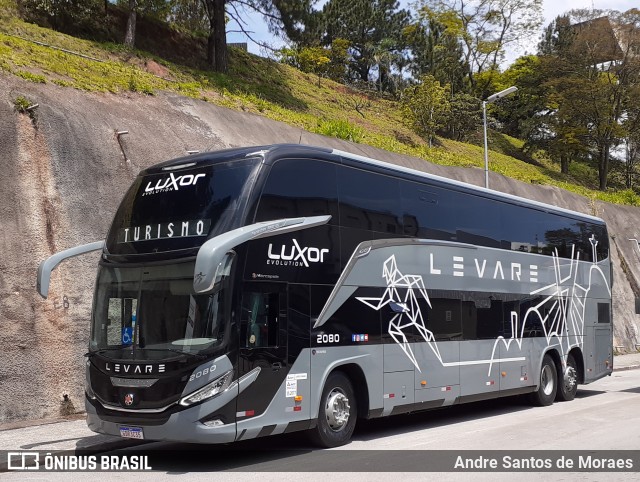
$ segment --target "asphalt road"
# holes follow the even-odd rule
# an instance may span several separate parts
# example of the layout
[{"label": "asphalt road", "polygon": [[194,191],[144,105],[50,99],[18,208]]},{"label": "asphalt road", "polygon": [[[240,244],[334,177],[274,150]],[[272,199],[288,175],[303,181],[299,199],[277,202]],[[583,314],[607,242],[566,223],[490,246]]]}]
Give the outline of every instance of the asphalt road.
[{"label": "asphalt road", "polygon": [[[331,451],[314,449],[301,433],[260,439],[224,446],[204,446],[187,444],[151,443],[115,452],[121,455],[149,455],[153,473],[107,473],[108,480],[210,480],[213,474],[216,480],[317,480],[320,472],[328,472],[325,477],[339,476],[350,480],[366,480],[401,477],[408,480],[424,480],[425,474],[416,471],[445,466],[437,476],[441,480],[539,480],[637,480],[640,469],[640,370],[615,372],[612,376],[580,388],[574,401],[555,404],[549,407],[531,407],[524,399],[514,398],[475,403],[436,411],[365,421],[358,425],[351,444]],[[471,473],[454,470],[453,463],[458,454],[476,459],[481,455],[501,461],[504,455],[537,459],[551,457],[553,461],[565,454],[575,457],[593,454],[599,450],[616,451],[635,450],[635,472],[546,473],[480,472]],[[39,473],[28,474],[6,473],[2,477],[17,477],[26,480],[49,480],[65,474]],[[74,479],[94,479],[97,474],[75,473]],[[464,453],[465,449],[484,452]],[[393,472],[384,476],[379,471]]]}]

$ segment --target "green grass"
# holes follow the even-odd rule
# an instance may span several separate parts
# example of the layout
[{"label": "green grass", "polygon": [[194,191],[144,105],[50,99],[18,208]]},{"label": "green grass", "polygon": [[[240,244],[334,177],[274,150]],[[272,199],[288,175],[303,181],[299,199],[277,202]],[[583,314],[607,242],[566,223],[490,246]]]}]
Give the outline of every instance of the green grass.
[{"label": "green grass", "polygon": [[363,138],[363,129],[345,120],[333,120],[328,120],[320,121],[317,127],[312,131],[326,136],[333,137],[354,142],[360,142]]},{"label": "green grass", "polygon": [[[369,94],[357,91],[323,78],[318,86],[317,76],[300,72],[288,66],[234,49],[230,50],[230,69],[228,74],[214,73],[193,62],[175,63],[145,51],[125,49],[122,45],[80,39],[21,21],[12,10],[15,0],[0,0],[0,71],[34,82],[46,82],[90,92],[135,93],[152,96],[156,91],[169,91],[233,109],[254,113],[310,131],[421,158],[437,164],[484,169],[483,147],[439,138],[438,146],[431,148],[405,125],[395,102]],[[591,166],[573,163],[568,175],[560,173],[559,164],[539,155],[533,157],[523,152],[523,142],[492,131],[489,137],[491,170],[527,183],[553,185],[595,199],[623,204],[640,205],[640,197],[630,190],[597,191],[597,171]],[[82,54],[84,57],[33,43],[26,38]],[[151,64],[162,71],[162,76],[152,74]],[[478,133],[476,143],[481,144]]]}]

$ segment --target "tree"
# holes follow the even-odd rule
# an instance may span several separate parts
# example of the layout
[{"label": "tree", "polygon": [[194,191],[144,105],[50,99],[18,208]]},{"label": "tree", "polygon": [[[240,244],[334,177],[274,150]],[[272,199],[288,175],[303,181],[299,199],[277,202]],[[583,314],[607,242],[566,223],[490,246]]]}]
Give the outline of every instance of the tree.
[{"label": "tree", "polygon": [[625,134],[624,144],[625,154],[624,162],[625,186],[629,189],[633,187],[638,174],[638,168],[640,165],[640,82],[632,86],[628,98],[627,107],[623,123],[623,127]]},{"label": "tree", "polygon": [[574,33],[569,46],[558,55],[552,56],[549,61],[557,75],[546,83],[557,99],[558,114],[566,113],[562,116],[574,137],[582,130],[592,156],[598,167],[599,189],[606,190],[610,164],[611,150],[621,143],[629,131],[629,124],[625,121],[637,103],[637,86],[640,80],[640,57],[636,54],[640,49],[640,15],[636,9],[623,14],[608,11],[608,16],[602,16],[602,11],[577,10],[570,12],[572,17],[583,21],[573,26]]},{"label": "tree", "polygon": [[136,27],[138,14],[155,17],[161,20],[166,20],[171,8],[170,3],[166,0],[118,0],[117,4],[127,10],[128,14],[124,40],[124,44],[129,48],[133,48],[135,44]]},{"label": "tree", "polygon": [[125,36],[124,43],[128,48],[133,48],[135,44],[135,35],[137,19],[137,0],[128,0],[128,8],[129,12],[127,20]]},{"label": "tree", "polygon": [[209,28],[207,42],[207,63],[217,72],[225,73],[228,69],[228,57],[226,37],[225,14],[225,9],[227,0],[202,0],[209,23]]},{"label": "tree", "polygon": [[321,47],[303,47],[298,49],[284,48],[278,53],[281,57],[282,61],[297,68],[303,72],[318,74],[318,87],[320,87],[320,78],[328,72],[328,66],[331,61],[330,57],[331,53]]},{"label": "tree", "polygon": [[410,68],[415,79],[428,74],[433,76],[442,84],[448,83],[451,88],[451,94],[465,90],[465,76],[468,70],[463,61],[463,51],[457,37],[451,29],[447,29],[430,10],[424,8],[419,11],[417,20],[403,30],[403,35],[411,53]]},{"label": "tree", "polygon": [[337,38],[332,41],[329,55],[330,61],[327,70],[328,77],[337,82],[345,83],[349,58],[348,54],[349,48],[349,42],[345,39]]},{"label": "tree", "polygon": [[426,75],[421,78],[419,84],[408,88],[403,91],[401,101],[401,108],[406,122],[417,134],[427,139],[430,148],[432,145],[433,139],[437,130],[443,128],[446,122],[447,115],[450,110],[450,106],[447,93],[449,89],[448,85],[442,86],[432,75]]},{"label": "tree", "polygon": [[169,18],[170,22],[178,27],[194,33],[206,32],[208,29],[208,20],[203,3],[199,0],[171,0]]},{"label": "tree", "polygon": [[209,63],[218,71],[223,72],[227,69],[227,54],[226,37],[224,33],[224,15],[226,6],[231,7],[226,10],[226,15],[235,20],[243,32],[251,41],[260,46],[275,51],[269,44],[260,42],[253,38],[251,33],[244,28],[243,9],[248,9],[262,15],[266,22],[270,31],[278,35],[286,35],[299,47],[314,47],[319,45],[320,28],[308,28],[318,23],[319,14],[311,8],[315,0],[202,0],[207,7],[207,15],[210,22],[208,52]]},{"label": "tree", "polygon": [[496,72],[505,52],[506,47],[526,42],[537,32],[542,20],[542,0],[480,0],[473,2],[462,0],[421,0],[422,9],[431,12],[451,35],[455,35],[463,47],[464,64],[468,66],[467,74],[470,82],[482,97],[487,96],[486,85],[477,85],[473,75],[477,72],[490,71]]},{"label": "tree", "polygon": [[[389,66],[384,62],[391,57],[405,48],[401,33],[404,27],[408,25],[409,19],[409,11],[399,9],[399,2],[395,0],[329,0],[322,9],[324,35],[322,41],[324,45],[330,45],[337,38],[345,39],[349,42],[350,54],[350,68],[357,78],[365,82],[370,81],[370,72],[374,66],[378,66],[381,77],[387,73]],[[387,52],[390,56],[384,57],[383,52]]]},{"label": "tree", "polygon": [[538,45],[538,55],[558,55],[568,50],[570,46],[575,33],[570,27],[570,19],[568,15],[564,14],[556,17],[544,30],[541,40]]},{"label": "tree", "polygon": [[479,100],[471,95],[463,92],[458,92],[451,97],[449,102],[450,106],[448,114],[446,117],[446,124],[447,136],[455,140],[462,141],[468,139],[470,134],[475,133],[482,122],[481,113],[481,104]]},{"label": "tree", "polygon": [[321,11],[312,9],[317,0],[246,0],[252,3],[254,9],[259,10],[263,15],[266,21],[270,32],[288,39],[297,47],[313,47],[321,44],[323,16]]}]

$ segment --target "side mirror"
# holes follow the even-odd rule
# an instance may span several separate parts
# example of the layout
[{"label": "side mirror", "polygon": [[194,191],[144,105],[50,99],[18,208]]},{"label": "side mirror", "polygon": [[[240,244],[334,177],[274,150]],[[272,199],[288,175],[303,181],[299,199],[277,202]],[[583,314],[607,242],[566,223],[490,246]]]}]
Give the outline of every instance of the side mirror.
[{"label": "side mirror", "polygon": [[37,276],[37,290],[42,297],[46,299],[48,295],[51,273],[57,266],[61,262],[68,258],[88,253],[88,252],[105,249],[105,241],[103,240],[71,248],[57,253],[56,253],[40,263]]},{"label": "side mirror", "polygon": [[331,219],[330,215],[312,217],[290,218],[272,221],[261,222],[239,228],[222,234],[206,241],[198,251],[195,264],[193,285],[195,293],[204,293],[214,288],[216,278],[216,274],[220,269],[224,269],[223,263],[226,254],[235,247],[252,239],[257,239],[309,228],[326,224]]}]

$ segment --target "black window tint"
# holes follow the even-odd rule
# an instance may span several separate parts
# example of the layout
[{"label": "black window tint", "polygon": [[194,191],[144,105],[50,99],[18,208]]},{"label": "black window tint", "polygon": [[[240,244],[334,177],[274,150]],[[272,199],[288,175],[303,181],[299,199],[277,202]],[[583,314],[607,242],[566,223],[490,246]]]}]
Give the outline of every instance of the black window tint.
[{"label": "black window tint", "polygon": [[502,328],[503,302],[489,295],[488,300],[483,300],[477,308],[477,318],[476,339],[495,339],[501,334]]},{"label": "black window tint", "polygon": [[502,248],[505,249],[549,255],[557,254],[560,258],[578,258],[583,261],[593,261],[593,253],[595,248],[597,261],[608,258],[608,237],[604,226],[539,211],[535,209],[503,203],[500,208],[500,215],[502,223]]},{"label": "black window tint", "polygon": [[[449,223],[444,223],[440,220],[442,216],[440,203],[441,199],[440,190],[434,187],[421,185],[416,183],[405,181],[401,181],[401,187],[403,214],[403,226],[404,234],[408,236],[432,239],[450,240],[455,238],[455,229],[451,227]],[[446,231],[447,227],[451,231]]]},{"label": "black window tint", "polygon": [[506,249],[523,252],[538,253],[543,253],[547,244],[544,238],[544,222],[545,216],[548,220],[549,215],[544,213],[519,206],[504,203],[500,203],[499,210],[499,214],[501,221],[501,248]]},{"label": "black window tint", "polygon": [[539,297],[524,297],[521,301],[519,307],[519,320],[518,329],[523,337],[542,337],[546,333],[544,332],[543,319],[548,316],[551,308],[555,303],[555,298],[548,299],[541,296]]},{"label": "black window tint", "polygon": [[362,302],[359,298],[381,298],[383,293],[382,288],[360,287],[354,294],[341,305],[323,325],[314,330],[312,338],[312,346],[320,346],[327,341],[318,344],[318,335],[322,341],[323,335],[339,335],[340,344],[380,343],[381,339],[381,315],[384,310],[376,310]]},{"label": "black window tint", "polygon": [[610,323],[610,304],[608,303],[599,303],[597,304],[598,316],[598,323]]},{"label": "black window tint", "polygon": [[501,224],[497,201],[492,200],[477,196],[453,191],[443,191],[439,201],[438,215],[435,221],[435,229],[453,234],[450,240],[465,243],[493,247],[500,247],[501,231]]},{"label": "black window tint", "polygon": [[340,248],[341,272],[346,266],[358,245],[364,241],[370,241],[374,239],[373,232],[368,230],[362,229],[347,228],[341,227],[340,230]]},{"label": "black window tint", "polygon": [[609,242],[607,230],[605,226],[594,226],[593,230],[596,241],[597,239],[596,249],[597,257],[597,261],[601,261],[609,257]]},{"label": "black window tint", "polygon": [[262,193],[255,221],[262,221],[303,216],[332,215],[331,224],[338,224],[336,172],[336,166],[331,163],[314,160],[284,159],[275,163],[272,167]]},{"label": "black window tint", "polygon": [[[551,255],[555,253],[562,258],[572,258],[572,248],[578,249],[581,247],[579,243],[579,234],[574,223],[570,220],[561,218],[551,217],[541,226],[542,231],[541,235],[544,242],[544,246],[542,250],[543,254]],[[579,259],[585,259],[583,255]]]},{"label": "black window tint", "polygon": [[584,222],[556,217],[552,222],[545,226],[547,228],[544,233],[545,240],[550,254],[557,250],[558,256],[566,258],[577,257],[581,260],[592,261],[595,243],[607,245],[606,235],[600,240],[598,227],[592,224]]},{"label": "black window tint", "polygon": [[391,177],[347,167],[341,167],[338,173],[341,225],[345,227],[350,227],[400,235],[402,234],[401,224],[402,214],[398,180]]},{"label": "black window tint", "polygon": [[456,293],[448,293],[444,291],[430,290],[428,292],[431,305],[431,309],[427,310],[426,328],[432,333],[436,340],[456,340],[462,338],[461,305],[461,301]]}]

